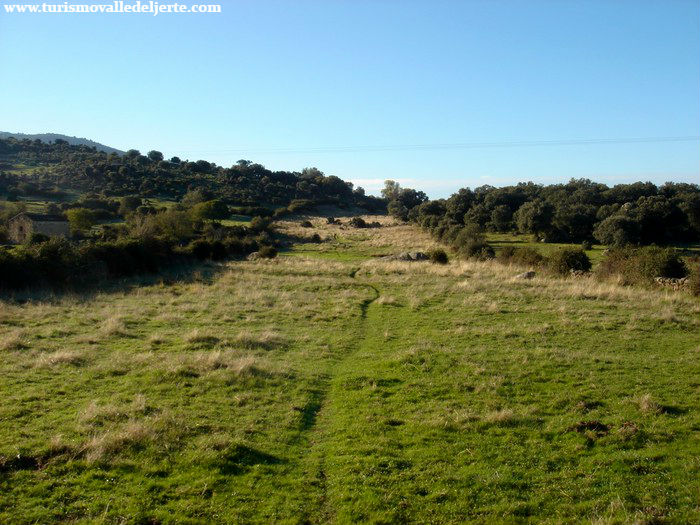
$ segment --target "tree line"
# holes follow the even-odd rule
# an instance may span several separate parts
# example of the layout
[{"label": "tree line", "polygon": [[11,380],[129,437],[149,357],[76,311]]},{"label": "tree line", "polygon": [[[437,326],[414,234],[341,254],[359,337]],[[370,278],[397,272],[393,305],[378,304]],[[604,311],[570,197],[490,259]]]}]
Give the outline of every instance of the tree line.
[{"label": "tree line", "polygon": [[[98,193],[107,196],[137,195],[144,198],[158,197],[179,200],[187,193],[196,190],[206,191],[230,205],[276,207],[289,205],[293,200],[308,200],[320,204],[356,205],[372,211],[385,211],[384,200],[365,194],[363,189],[332,175],[327,176],[315,167],[307,168],[299,172],[273,171],[248,160],[240,160],[231,167],[226,168],[205,160],[190,161],[174,157],[166,160],[161,152],[153,150],[144,155],[133,149],[122,155],[97,151],[94,147],[70,145],[61,139],[49,144],[36,140],[10,138],[0,140],[0,193],[12,199],[19,196],[42,196],[59,199],[66,197],[67,192]],[[17,173],[17,166],[30,166],[30,170]]]},{"label": "tree line", "polygon": [[694,242],[700,238],[700,185],[669,182],[659,186],[647,181],[610,186],[585,179],[573,179],[565,184],[541,185],[530,182],[503,187],[481,186],[474,189],[463,188],[446,199],[429,200],[423,192],[401,187],[395,181],[387,181],[381,195],[388,201],[388,212],[404,221],[412,221],[431,231],[438,237],[456,238],[464,228],[471,231],[532,234],[538,241],[575,243],[596,242],[610,246],[647,245],[665,245]]}]

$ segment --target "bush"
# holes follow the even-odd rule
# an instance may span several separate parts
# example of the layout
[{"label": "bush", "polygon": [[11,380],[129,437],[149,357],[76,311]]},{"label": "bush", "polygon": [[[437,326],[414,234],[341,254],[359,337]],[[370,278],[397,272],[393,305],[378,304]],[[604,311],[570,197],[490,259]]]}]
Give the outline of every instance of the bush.
[{"label": "bush", "polygon": [[50,237],[44,234],[37,232],[33,232],[29,240],[29,244],[39,244],[47,241],[51,238]]},{"label": "bush", "polygon": [[502,248],[498,254],[498,260],[503,263],[531,267],[537,267],[541,266],[546,262],[546,258],[536,249],[529,247],[523,247],[519,248],[510,246]]},{"label": "bush", "polygon": [[270,218],[257,216],[252,219],[249,225],[250,229],[257,233],[261,232],[267,229],[271,222]]},{"label": "bush", "polygon": [[360,217],[353,217],[349,222],[349,223],[352,227],[359,228],[366,228],[367,224],[365,220]]},{"label": "bush", "polygon": [[260,257],[265,258],[271,259],[276,257],[277,255],[277,249],[273,246],[266,245],[261,247],[258,252],[260,256]]},{"label": "bush", "polygon": [[203,239],[197,239],[191,243],[187,248],[188,252],[195,257],[200,260],[204,260],[210,258],[212,250],[211,244],[207,241]]},{"label": "bush", "polygon": [[554,272],[562,275],[570,273],[572,271],[589,271],[592,265],[590,260],[583,250],[574,248],[564,248],[558,250],[550,257],[549,266]]},{"label": "bush", "polygon": [[449,260],[447,253],[442,248],[436,248],[429,251],[428,254],[431,262],[437,264],[448,264]]},{"label": "bush", "polygon": [[305,228],[309,228],[313,227],[313,225],[310,220],[305,220],[300,222],[300,226]]},{"label": "bush", "polygon": [[486,241],[475,239],[471,239],[459,248],[459,253],[471,258],[475,258],[479,260],[484,260],[493,258],[495,254],[493,249]]},{"label": "bush", "polygon": [[603,277],[616,275],[624,278],[625,282],[638,284],[651,283],[656,277],[675,278],[682,278],[688,274],[688,270],[676,251],[671,248],[663,248],[652,246],[637,248],[625,248],[611,249],[598,268],[598,274]]}]

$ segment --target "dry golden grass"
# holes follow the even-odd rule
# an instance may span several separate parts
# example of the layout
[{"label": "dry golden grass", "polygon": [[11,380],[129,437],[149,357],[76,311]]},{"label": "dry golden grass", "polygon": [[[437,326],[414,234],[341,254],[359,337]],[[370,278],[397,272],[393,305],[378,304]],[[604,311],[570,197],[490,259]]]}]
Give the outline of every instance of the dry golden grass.
[{"label": "dry golden grass", "polygon": [[255,333],[248,330],[243,330],[233,340],[234,344],[250,349],[263,349],[267,350],[284,345],[285,341],[281,334],[273,330],[265,330],[259,333]]},{"label": "dry golden grass", "polygon": [[102,323],[100,330],[101,334],[107,337],[118,336],[122,336],[126,334],[126,326],[124,321],[121,317],[117,316],[112,316],[105,319]]},{"label": "dry golden grass", "polygon": [[0,351],[15,351],[25,349],[29,347],[29,341],[24,331],[20,330],[16,330],[3,336],[0,340]]},{"label": "dry golden grass", "polygon": [[636,401],[639,408],[643,413],[648,414],[657,414],[662,411],[662,407],[655,401],[651,395],[647,393],[639,397]]},{"label": "dry golden grass", "polygon": [[80,366],[84,364],[86,360],[83,352],[75,350],[60,350],[50,353],[41,353],[35,362],[35,366],[41,368],[50,367],[67,364],[67,365]]}]

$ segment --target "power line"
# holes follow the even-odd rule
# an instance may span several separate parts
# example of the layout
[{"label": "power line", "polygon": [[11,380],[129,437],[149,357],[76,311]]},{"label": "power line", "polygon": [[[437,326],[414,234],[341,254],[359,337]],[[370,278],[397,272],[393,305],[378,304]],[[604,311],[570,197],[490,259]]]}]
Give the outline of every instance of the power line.
[{"label": "power line", "polygon": [[700,136],[667,136],[663,137],[602,138],[583,139],[545,140],[519,141],[477,142],[442,143],[430,144],[370,145],[343,146],[303,147],[257,148],[243,147],[215,150],[186,150],[181,153],[195,152],[200,153],[238,153],[261,154],[288,153],[292,154],[303,153],[346,153],[369,152],[402,151],[442,150],[459,149],[515,148],[562,146],[601,145],[652,143],[693,142],[700,142]]}]

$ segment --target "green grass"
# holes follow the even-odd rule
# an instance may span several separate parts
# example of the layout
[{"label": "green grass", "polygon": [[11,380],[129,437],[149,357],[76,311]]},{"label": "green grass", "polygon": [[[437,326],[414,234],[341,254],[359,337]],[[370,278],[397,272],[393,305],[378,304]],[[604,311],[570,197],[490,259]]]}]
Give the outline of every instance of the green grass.
[{"label": "green grass", "polygon": [[370,255],[392,248],[386,241],[394,236],[398,252],[430,241],[409,226],[342,232],[339,239],[302,245],[276,260],[205,266],[193,279],[166,283],[131,282],[131,287],[85,296],[43,297],[0,304],[0,423],[0,523],[14,523],[687,523],[700,521],[700,361],[698,303],[684,294],[624,288],[585,279],[512,280],[513,269],[492,263],[454,262],[447,266],[381,261]]},{"label": "green grass", "polygon": [[[535,242],[531,235],[504,233],[488,233],[486,237],[488,242],[497,250],[504,247],[511,246],[519,248],[525,247],[534,248],[544,255],[547,256],[558,249],[576,247],[580,247],[580,244],[560,243],[549,243]],[[594,266],[602,259],[606,246],[602,245],[593,245],[591,250],[586,250],[585,253],[587,254]]]}]

